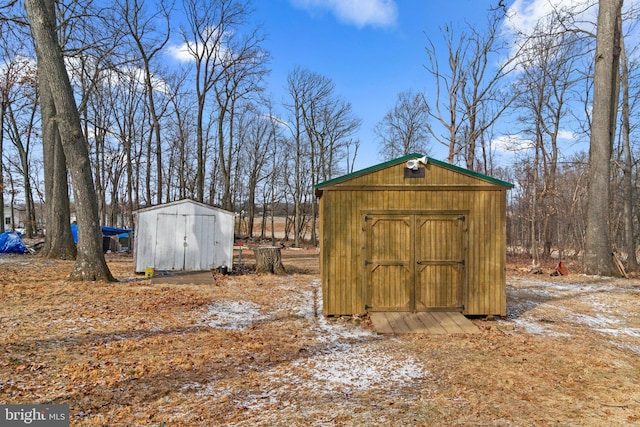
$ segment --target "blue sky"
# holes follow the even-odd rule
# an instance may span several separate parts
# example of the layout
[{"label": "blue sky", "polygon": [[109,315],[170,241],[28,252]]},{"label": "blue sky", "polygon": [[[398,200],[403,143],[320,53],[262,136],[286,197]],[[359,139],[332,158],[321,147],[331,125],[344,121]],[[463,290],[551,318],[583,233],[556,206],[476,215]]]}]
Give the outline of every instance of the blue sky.
[{"label": "blue sky", "polygon": [[[336,93],[352,104],[354,114],[362,119],[362,126],[358,135],[361,145],[355,167],[361,169],[381,162],[374,127],[394,105],[398,94],[405,90],[423,91],[431,103],[436,98],[433,78],[424,67],[428,61],[425,49],[428,37],[435,43],[444,69],[447,52],[443,41],[441,28],[446,25],[452,26],[456,38],[471,24],[481,33],[486,24],[490,8],[498,5],[499,0],[253,0],[254,13],[252,20],[259,24],[267,39],[262,46],[272,54],[267,90],[276,106],[286,99],[286,77],[297,65],[328,77],[335,83]],[[581,26],[593,32],[597,7],[583,7],[587,4],[596,5],[598,0],[504,0],[509,18],[501,29],[507,33],[530,33],[538,20],[557,8],[581,11],[576,17]],[[524,151],[532,144],[507,117],[501,117],[501,126],[493,136],[493,146],[498,155],[494,157],[494,166],[505,166],[514,161],[514,147]],[[577,138],[577,134],[568,128],[559,130],[566,154],[587,149],[588,140]],[[443,160],[447,157],[447,149],[431,138],[429,156]],[[184,50],[175,44],[168,47],[179,60],[184,61]],[[638,6],[640,0],[625,0],[626,8]],[[432,119],[431,124],[437,126],[436,120]]]},{"label": "blue sky", "polygon": [[[497,0],[350,0],[258,0],[254,2],[256,20],[261,23],[267,38],[265,46],[272,54],[269,90],[277,103],[285,94],[287,74],[297,65],[331,78],[336,85],[336,92],[352,104],[354,113],[363,120],[359,136],[361,146],[356,165],[357,169],[380,163],[373,128],[394,104],[398,93],[407,89],[430,91],[430,78],[424,67],[427,61],[425,50],[427,33],[435,42],[440,40],[440,27],[446,24],[462,27],[468,22],[482,26],[486,20],[487,10]],[[446,155],[434,142],[432,157],[443,159]],[[353,3],[353,9],[341,7]]]}]

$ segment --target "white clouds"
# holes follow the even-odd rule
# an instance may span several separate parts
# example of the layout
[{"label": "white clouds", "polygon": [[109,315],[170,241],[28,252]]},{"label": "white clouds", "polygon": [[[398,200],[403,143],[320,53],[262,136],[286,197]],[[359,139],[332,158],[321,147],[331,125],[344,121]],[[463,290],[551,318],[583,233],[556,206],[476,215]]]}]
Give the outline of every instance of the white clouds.
[{"label": "white clouds", "polygon": [[[493,139],[491,142],[492,149],[501,153],[511,153],[527,151],[534,148],[535,144],[533,140],[521,134],[511,134],[507,135],[503,135]],[[574,132],[565,130],[559,130],[557,137],[558,139],[570,142],[575,142],[578,138]]]},{"label": "white clouds", "polygon": [[[563,17],[563,25],[595,34],[598,10],[598,0],[515,0],[509,8],[504,25],[505,32],[509,34],[527,36],[531,35],[538,24],[554,14]],[[635,25],[637,12],[633,12],[640,6],[640,0],[624,0],[623,17],[627,17],[627,21],[623,24],[627,27]]]},{"label": "white clouds", "polygon": [[575,133],[571,131],[561,130],[559,131],[558,132],[558,139],[561,139],[569,141],[575,141],[578,139]]},{"label": "white clouds", "polygon": [[221,34],[216,27],[206,27],[204,33],[200,35],[196,41],[192,40],[186,41],[178,45],[171,44],[166,49],[166,53],[179,62],[191,62],[195,61],[196,57],[214,59],[218,62],[224,62],[233,59],[233,54],[231,50],[226,47],[226,42],[233,37],[233,31],[228,31]]},{"label": "white clouds", "polygon": [[510,6],[507,14],[508,18],[505,22],[505,29],[509,32],[526,35],[532,34],[536,26],[542,19],[550,16],[555,13],[563,14],[568,13],[571,15],[573,24],[578,26],[588,31],[593,31],[597,16],[597,0],[515,0],[513,4]]},{"label": "white clouds", "polygon": [[493,139],[491,145],[494,150],[500,152],[508,152],[525,151],[534,147],[534,141],[530,139],[526,138],[519,134],[514,134],[510,135],[503,135],[497,138]]},{"label": "white clouds", "polygon": [[296,7],[309,11],[327,10],[334,14],[339,20],[347,24],[362,28],[366,26],[379,27],[391,27],[395,25],[398,13],[395,0],[291,0],[292,4]]},{"label": "white clouds", "polygon": [[172,45],[168,46],[166,50],[167,54],[176,60],[180,62],[190,62],[194,60],[194,56],[189,50],[189,45],[186,43],[178,45]]}]

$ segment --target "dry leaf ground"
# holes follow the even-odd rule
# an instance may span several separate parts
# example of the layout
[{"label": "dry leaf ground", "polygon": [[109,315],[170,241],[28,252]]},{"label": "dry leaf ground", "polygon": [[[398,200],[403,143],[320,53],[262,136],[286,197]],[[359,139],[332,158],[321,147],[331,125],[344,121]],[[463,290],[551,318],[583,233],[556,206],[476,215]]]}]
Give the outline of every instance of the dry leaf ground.
[{"label": "dry leaf ground", "polygon": [[473,319],[483,333],[474,335],[438,335],[377,336],[365,319],[351,318],[326,319],[315,314],[321,312],[317,253],[284,249],[283,260],[289,276],[247,275],[218,276],[214,284],[152,285],[150,280],[134,275],[131,257],[109,255],[109,265],[119,283],[66,283],[64,279],[74,264],[28,256],[0,257],[0,403],[69,403],[73,426],[429,426],[433,425],[492,426],[610,426],[640,425],[640,281],[589,277],[573,274],[566,277],[531,275],[511,264],[508,274],[508,317],[494,320]]}]

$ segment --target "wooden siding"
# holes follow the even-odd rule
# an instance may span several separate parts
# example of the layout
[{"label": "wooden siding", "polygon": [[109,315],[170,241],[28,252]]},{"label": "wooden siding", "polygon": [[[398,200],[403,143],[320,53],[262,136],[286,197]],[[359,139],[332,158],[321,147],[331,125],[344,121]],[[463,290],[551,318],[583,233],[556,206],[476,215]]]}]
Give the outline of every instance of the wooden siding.
[{"label": "wooden siding", "polygon": [[[367,301],[365,257],[367,251],[366,244],[365,215],[373,213],[424,215],[465,213],[464,278],[461,293],[463,313],[471,315],[506,315],[505,273],[506,261],[506,187],[499,185],[437,165],[427,164],[425,178],[404,178],[404,162],[377,171],[323,187],[320,200],[321,270],[324,303],[323,310],[325,315],[365,314]],[[385,244],[395,251],[399,243],[391,240],[404,238],[401,232],[397,237],[390,232],[385,236],[391,241]],[[455,274],[441,269],[443,275]]]}]

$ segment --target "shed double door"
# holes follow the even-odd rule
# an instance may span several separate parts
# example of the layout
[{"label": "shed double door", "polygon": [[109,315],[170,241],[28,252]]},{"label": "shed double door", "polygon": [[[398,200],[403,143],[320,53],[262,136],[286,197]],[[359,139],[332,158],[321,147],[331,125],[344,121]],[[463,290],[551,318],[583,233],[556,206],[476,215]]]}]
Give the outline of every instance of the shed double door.
[{"label": "shed double door", "polygon": [[364,217],[365,244],[364,248],[365,270],[365,300],[366,308],[371,311],[436,311],[441,310],[462,311],[464,307],[462,302],[465,271],[465,252],[466,231],[464,215],[451,213],[441,214],[390,214],[368,215]]},{"label": "shed double door", "polygon": [[210,269],[215,247],[215,215],[191,214],[162,214],[157,215],[156,230],[156,244],[154,254],[154,267],[158,270],[169,270],[202,271]]}]

